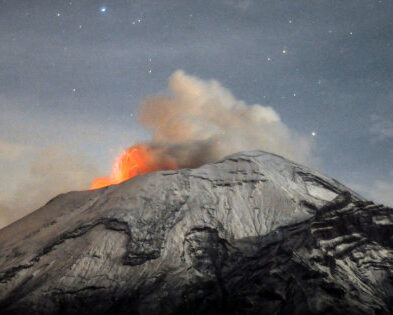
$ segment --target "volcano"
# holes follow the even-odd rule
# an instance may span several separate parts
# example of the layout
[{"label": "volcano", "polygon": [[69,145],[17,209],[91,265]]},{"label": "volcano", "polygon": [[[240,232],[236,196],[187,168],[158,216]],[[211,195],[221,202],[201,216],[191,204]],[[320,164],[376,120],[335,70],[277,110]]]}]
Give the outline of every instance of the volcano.
[{"label": "volcano", "polygon": [[393,312],[393,209],[368,201],[335,180],[276,155],[260,151],[249,151],[235,154],[213,163],[193,169],[167,170],[137,176],[120,184],[90,191],[72,192],[55,197],[43,207],[0,231],[0,314],[371,314],[388,314]]}]

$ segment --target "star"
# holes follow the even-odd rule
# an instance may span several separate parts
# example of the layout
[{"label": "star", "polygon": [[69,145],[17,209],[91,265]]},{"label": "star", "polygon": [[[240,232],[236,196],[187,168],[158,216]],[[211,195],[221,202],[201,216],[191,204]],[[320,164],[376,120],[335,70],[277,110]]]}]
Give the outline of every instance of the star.
[{"label": "star", "polygon": [[268,59],[266,60],[271,61],[271,58],[269,57],[266,58]]},{"label": "star", "polygon": [[76,92],[76,89],[74,88],[71,90],[74,92]]},{"label": "star", "polygon": [[107,10],[108,9],[104,6],[105,7],[101,7],[100,10],[101,13],[105,13]]},{"label": "star", "polygon": [[288,21],[290,25],[291,23],[292,25],[293,20],[291,19]]},{"label": "star", "polygon": [[283,54],[286,54],[287,52],[286,48],[285,50],[284,48],[282,51]]},{"label": "star", "polygon": [[296,93],[293,93],[293,96],[296,97]]},{"label": "star", "polygon": [[314,138],[317,134],[314,130],[311,134]]},{"label": "star", "polygon": [[150,68],[148,71],[149,74],[153,72],[152,71]]},{"label": "star", "polygon": [[354,33],[352,31],[348,33],[351,35]]},{"label": "star", "polygon": [[62,15],[58,12],[57,15],[59,17]]}]

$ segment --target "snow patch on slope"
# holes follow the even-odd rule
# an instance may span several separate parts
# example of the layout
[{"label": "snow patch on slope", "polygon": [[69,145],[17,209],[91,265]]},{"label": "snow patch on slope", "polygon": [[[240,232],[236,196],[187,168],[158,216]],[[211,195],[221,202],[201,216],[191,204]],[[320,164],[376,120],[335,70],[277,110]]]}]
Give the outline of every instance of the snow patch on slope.
[{"label": "snow patch on slope", "polygon": [[338,194],[328,189],[313,182],[306,182],[306,186],[308,191],[310,195],[316,198],[321,199],[327,201],[331,201],[335,198],[336,198]]}]

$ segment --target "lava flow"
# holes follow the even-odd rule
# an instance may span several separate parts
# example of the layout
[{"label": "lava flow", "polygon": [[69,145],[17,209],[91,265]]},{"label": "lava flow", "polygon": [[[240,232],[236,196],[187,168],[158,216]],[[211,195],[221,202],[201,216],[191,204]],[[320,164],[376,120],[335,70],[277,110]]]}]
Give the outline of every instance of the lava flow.
[{"label": "lava flow", "polygon": [[145,145],[136,145],[126,150],[118,157],[116,159],[109,177],[99,177],[93,180],[90,189],[96,189],[120,183],[132,178],[136,176],[159,170],[176,169],[178,168],[176,163],[171,158],[164,158],[149,148]]}]

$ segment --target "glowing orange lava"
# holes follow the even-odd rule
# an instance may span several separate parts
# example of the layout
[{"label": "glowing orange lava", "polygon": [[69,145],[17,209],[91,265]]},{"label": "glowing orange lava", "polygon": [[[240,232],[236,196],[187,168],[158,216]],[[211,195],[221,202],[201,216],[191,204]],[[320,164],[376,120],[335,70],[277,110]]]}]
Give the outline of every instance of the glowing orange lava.
[{"label": "glowing orange lava", "polygon": [[96,189],[120,183],[139,175],[145,174],[151,172],[161,170],[174,169],[178,168],[175,162],[169,158],[162,159],[145,145],[136,145],[126,150],[118,157],[116,159],[109,177],[99,177],[93,180],[90,189]]}]

